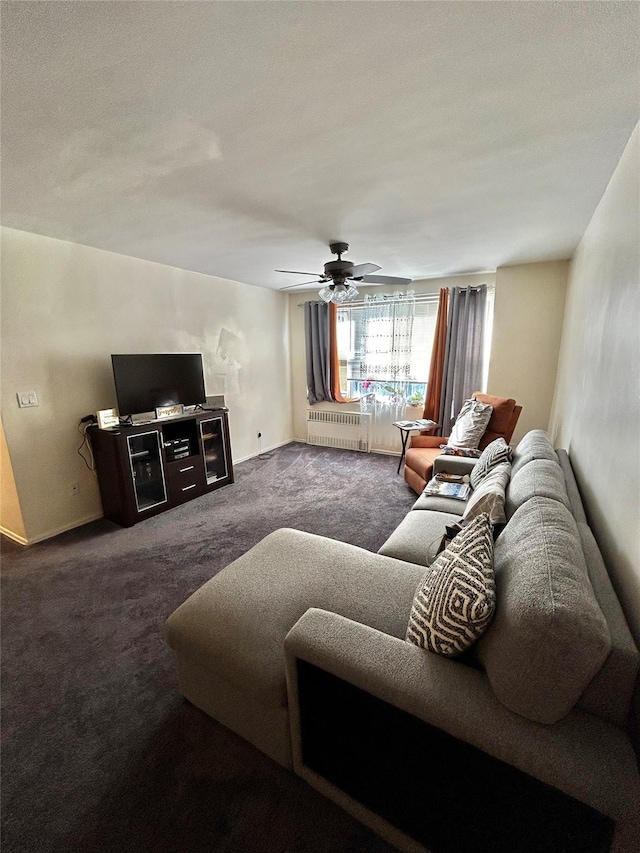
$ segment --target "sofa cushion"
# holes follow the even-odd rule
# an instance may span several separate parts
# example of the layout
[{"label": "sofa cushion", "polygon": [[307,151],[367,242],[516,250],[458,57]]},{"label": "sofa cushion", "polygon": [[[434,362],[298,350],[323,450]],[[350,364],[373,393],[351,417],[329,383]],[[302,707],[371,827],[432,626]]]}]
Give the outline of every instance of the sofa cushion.
[{"label": "sofa cushion", "polygon": [[427,495],[423,492],[410,509],[423,511],[428,510],[436,512],[456,515],[459,519],[462,515],[467,501],[449,497],[443,497]]},{"label": "sofa cushion", "polygon": [[506,515],[509,519],[521,505],[531,498],[537,496],[550,498],[559,501],[571,511],[571,505],[567,493],[564,474],[560,466],[550,459],[534,459],[519,469],[512,477],[506,493]]},{"label": "sofa cushion", "polygon": [[477,645],[477,653],[497,697],[511,710],[537,722],[553,723],[565,716],[574,706],[609,654],[611,642],[608,627],[591,586],[575,521],[564,505],[550,498],[534,497],[522,505],[515,513],[496,542],[494,557],[497,592],[497,605],[494,623]]},{"label": "sofa cushion", "polygon": [[270,534],[202,586],[171,615],[167,622],[167,640],[174,650],[211,673],[221,674],[225,680],[270,707],[287,706],[283,642],[290,629],[310,606],[329,610],[401,639],[405,636],[407,622],[415,590],[425,568],[378,555],[355,546],[296,530],[282,529]]},{"label": "sofa cushion", "polygon": [[474,399],[469,399],[464,402],[449,436],[448,444],[455,447],[472,448],[477,448],[489,422],[493,410],[492,406]]},{"label": "sofa cushion", "polygon": [[445,533],[445,526],[454,524],[460,520],[460,516],[446,513],[425,511],[427,512],[409,512],[379,550],[377,553],[408,562],[418,564],[424,567],[428,564],[428,555],[436,552],[437,548]]},{"label": "sofa cushion", "polygon": [[463,516],[465,520],[473,519],[478,515],[486,512],[489,516],[492,525],[504,524],[506,520],[505,511],[505,490],[509,482],[511,471],[511,464],[505,461],[494,467],[482,480],[477,488],[473,491],[466,504]]},{"label": "sofa cushion", "polygon": [[552,460],[559,464],[558,457],[554,449],[549,435],[543,430],[532,430],[525,435],[519,443],[513,452],[512,463],[512,477],[524,465],[535,459],[547,459]]},{"label": "sofa cushion", "polygon": [[470,474],[470,481],[472,488],[476,489],[482,480],[489,472],[493,468],[503,462],[511,462],[512,454],[512,450],[503,438],[499,438],[489,444],[482,452],[476,464],[473,468]]},{"label": "sofa cushion", "polygon": [[406,641],[439,654],[452,656],[460,654],[477,640],[490,624],[495,608],[495,586],[492,561],[493,549],[492,528],[487,514],[481,514],[458,534],[427,570],[416,591],[406,633]]}]

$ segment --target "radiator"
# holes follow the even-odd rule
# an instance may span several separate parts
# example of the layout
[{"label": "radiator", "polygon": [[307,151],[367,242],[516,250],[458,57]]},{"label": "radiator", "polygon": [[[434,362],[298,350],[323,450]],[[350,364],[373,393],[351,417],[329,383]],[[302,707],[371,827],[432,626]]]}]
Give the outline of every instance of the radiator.
[{"label": "radiator", "polygon": [[367,452],[370,448],[370,414],[364,414],[357,412],[338,412],[307,409],[307,443],[316,445]]}]

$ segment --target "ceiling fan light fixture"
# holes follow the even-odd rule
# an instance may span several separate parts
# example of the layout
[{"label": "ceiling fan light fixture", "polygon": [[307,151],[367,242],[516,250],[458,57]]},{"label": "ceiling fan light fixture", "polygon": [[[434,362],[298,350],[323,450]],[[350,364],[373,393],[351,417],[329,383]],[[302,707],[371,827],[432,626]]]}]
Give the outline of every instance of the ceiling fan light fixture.
[{"label": "ceiling fan light fixture", "polygon": [[346,286],[343,284],[335,285],[331,302],[332,301],[337,304],[341,304],[348,299],[348,292]]},{"label": "ceiling fan light fixture", "polygon": [[318,294],[320,298],[324,301],[328,303],[332,301],[333,295],[333,291],[330,287],[326,286],[320,290]]},{"label": "ceiling fan light fixture", "polygon": [[354,300],[359,294],[359,292],[354,284],[350,284],[347,289],[347,300],[350,301]]}]

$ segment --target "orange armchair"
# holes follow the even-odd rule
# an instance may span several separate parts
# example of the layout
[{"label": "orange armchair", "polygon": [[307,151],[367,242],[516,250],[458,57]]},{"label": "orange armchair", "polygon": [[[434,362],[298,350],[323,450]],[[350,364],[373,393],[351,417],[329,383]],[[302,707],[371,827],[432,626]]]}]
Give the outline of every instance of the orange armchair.
[{"label": "orange armchair", "polygon": [[[448,437],[424,435],[411,437],[411,442],[405,456],[404,479],[417,494],[421,493],[432,476],[434,460],[442,453],[439,445],[447,443]],[[478,447],[482,449],[497,438],[502,437],[509,443],[523,407],[517,405],[515,400],[475,392],[472,396],[481,402],[493,405],[493,413]]]}]

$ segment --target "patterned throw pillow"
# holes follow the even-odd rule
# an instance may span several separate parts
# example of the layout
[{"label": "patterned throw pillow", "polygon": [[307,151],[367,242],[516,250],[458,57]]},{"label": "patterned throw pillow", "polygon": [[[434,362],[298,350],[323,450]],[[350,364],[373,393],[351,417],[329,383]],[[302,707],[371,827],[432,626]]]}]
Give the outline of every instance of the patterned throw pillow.
[{"label": "patterned throw pillow", "polygon": [[494,408],[489,404],[482,403],[473,398],[464,402],[447,441],[450,446],[470,448],[477,448],[485,432]]},{"label": "patterned throw pillow", "polygon": [[478,458],[481,456],[481,452],[478,448],[455,447],[447,445],[440,445],[440,449],[442,450],[444,455],[451,455],[463,457]]},{"label": "patterned throw pillow", "polygon": [[416,590],[405,640],[433,652],[449,656],[458,655],[474,643],[488,627],[494,614],[496,598],[493,565],[493,537],[489,517],[486,513],[478,516],[458,534],[432,564]]},{"label": "patterned throw pillow", "polygon": [[512,456],[512,450],[503,438],[498,438],[489,444],[482,452],[477,463],[474,467],[470,475],[470,480],[472,488],[476,489],[484,478],[492,468],[503,462],[511,462]]}]

